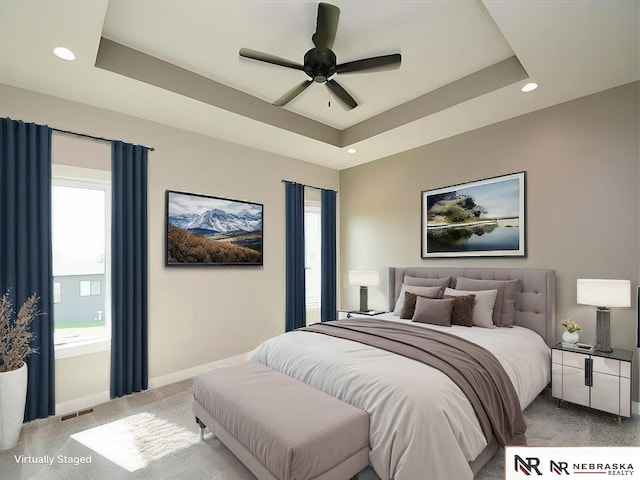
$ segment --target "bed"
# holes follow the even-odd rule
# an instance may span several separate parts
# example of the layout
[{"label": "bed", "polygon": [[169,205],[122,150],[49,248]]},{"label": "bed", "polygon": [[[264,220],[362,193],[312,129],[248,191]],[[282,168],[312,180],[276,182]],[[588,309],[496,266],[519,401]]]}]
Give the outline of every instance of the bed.
[{"label": "bed", "polygon": [[[306,331],[293,331],[266,341],[253,352],[251,359],[308,384],[370,414],[370,464],[381,479],[412,480],[417,478],[470,480],[500,447],[495,438],[488,442],[470,402],[457,385],[440,371],[400,355],[349,340]],[[513,281],[518,287],[515,296],[512,328],[499,327],[493,328],[415,324],[420,328],[441,331],[466,339],[491,351],[502,366],[512,383],[523,411],[550,382],[550,346],[554,345],[555,325],[555,276],[553,270],[536,269],[466,268],[389,268],[388,284],[390,312],[395,308],[406,279],[440,279],[451,277],[449,286],[455,286],[457,278],[487,281]],[[391,314],[383,314],[375,318],[398,323],[408,323]]]}]

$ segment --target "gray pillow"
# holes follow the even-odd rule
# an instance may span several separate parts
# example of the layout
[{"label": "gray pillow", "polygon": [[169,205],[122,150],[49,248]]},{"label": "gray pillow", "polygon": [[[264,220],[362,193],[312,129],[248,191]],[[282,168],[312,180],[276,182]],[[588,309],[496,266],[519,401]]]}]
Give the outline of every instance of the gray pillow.
[{"label": "gray pillow", "polygon": [[474,294],[475,296],[472,317],[474,326],[477,326],[487,328],[495,328],[492,318],[494,305],[496,300],[497,290],[473,291],[466,291],[447,288],[444,293],[445,296],[460,296]]},{"label": "gray pillow", "polygon": [[412,318],[414,322],[426,323],[443,326],[451,326],[451,317],[454,301],[453,299],[434,299],[418,296],[416,302],[415,312]]},{"label": "gray pillow", "polygon": [[433,278],[413,277],[405,274],[403,284],[415,286],[424,286],[428,287],[435,286],[440,286],[444,288],[450,286],[452,277]]},{"label": "gray pillow", "polygon": [[520,282],[518,279],[510,280],[486,280],[470,279],[462,277],[458,277],[456,281],[456,289],[472,291],[487,290],[498,290],[492,316],[494,325],[505,327],[512,327],[515,319],[515,306],[516,296],[520,289]]},{"label": "gray pillow", "polygon": [[[400,314],[400,319],[412,319],[414,313],[418,295],[410,292],[405,292],[404,296],[405,298],[402,310]],[[439,295],[430,296],[426,295],[419,295],[428,298],[439,298]]]},{"label": "gray pillow", "polygon": [[444,289],[445,288],[437,286],[433,287],[428,287],[412,286],[403,284],[394,309],[393,314],[396,315],[400,315],[402,311],[404,305],[405,293],[410,292],[418,295],[422,295],[428,297],[437,298],[441,297]]}]

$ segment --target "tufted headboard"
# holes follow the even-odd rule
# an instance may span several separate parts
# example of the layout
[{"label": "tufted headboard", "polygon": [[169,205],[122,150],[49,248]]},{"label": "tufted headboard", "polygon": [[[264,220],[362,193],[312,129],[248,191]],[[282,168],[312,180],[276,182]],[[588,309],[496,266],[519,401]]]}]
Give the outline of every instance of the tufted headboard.
[{"label": "tufted headboard", "polygon": [[390,267],[388,277],[389,307],[392,312],[400,292],[405,275],[416,277],[433,278],[452,277],[450,287],[455,287],[456,277],[487,280],[508,280],[519,279],[521,284],[521,291],[517,294],[515,306],[516,312],[514,324],[533,330],[543,337],[549,346],[555,345],[555,270],[543,269],[478,268],[468,268],[446,267],[442,268],[420,267],[404,268]]}]

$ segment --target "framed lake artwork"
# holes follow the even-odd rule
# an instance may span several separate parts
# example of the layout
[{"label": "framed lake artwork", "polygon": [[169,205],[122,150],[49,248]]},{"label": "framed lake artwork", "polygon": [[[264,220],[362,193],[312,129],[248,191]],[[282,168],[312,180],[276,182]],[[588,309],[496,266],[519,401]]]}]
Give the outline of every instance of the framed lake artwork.
[{"label": "framed lake artwork", "polygon": [[519,172],[421,192],[422,194],[421,258],[483,257],[526,256],[525,243],[525,172]]}]

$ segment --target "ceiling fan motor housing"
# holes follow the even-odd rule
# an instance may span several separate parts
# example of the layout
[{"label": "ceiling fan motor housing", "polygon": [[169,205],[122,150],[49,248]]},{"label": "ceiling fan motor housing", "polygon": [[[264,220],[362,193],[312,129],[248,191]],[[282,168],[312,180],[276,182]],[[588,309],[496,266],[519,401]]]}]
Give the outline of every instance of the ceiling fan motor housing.
[{"label": "ceiling fan motor housing", "polygon": [[358,103],[337,81],[331,78],[336,73],[340,74],[387,69],[394,69],[399,67],[401,62],[401,54],[395,54],[366,58],[337,65],[336,55],[332,50],[334,43],[339,20],[340,10],[337,6],[321,2],[318,6],[316,25],[316,30],[311,37],[314,47],[305,53],[303,64],[291,61],[287,59],[245,48],[241,48],[239,52],[240,56],[284,67],[303,71],[312,80],[305,80],[288,91],[274,102],[273,105],[282,107],[294,99],[314,83],[324,83],[329,90],[349,109],[357,107]]},{"label": "ceiling fan motor housing", "polygon": [[321,83],[325,83],[336,71],[336,65],[337,61],[336,56],[332,50],[328,49],[324,49],[312,48],[305,53],[304,58],[304,72],[316,82]]}]

